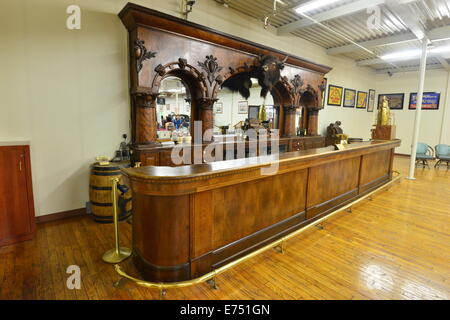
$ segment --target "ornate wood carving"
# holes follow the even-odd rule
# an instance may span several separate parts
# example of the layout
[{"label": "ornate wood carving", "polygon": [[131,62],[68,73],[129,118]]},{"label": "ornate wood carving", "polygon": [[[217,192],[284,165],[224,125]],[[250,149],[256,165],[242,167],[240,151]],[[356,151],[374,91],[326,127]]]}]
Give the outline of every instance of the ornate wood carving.
[{"label": "ornate wood carving", "polygon": [[179,58],[178,61],[179,68],[184,70],[188,64],[186,59],[182,58]]},{"label": "ornate wood carving", "polygon": [[293,79],[291,79],[292,88],[291,91],[294,97],[297,97],[301,92],[301,88],[303,87],[304,83],[304,82],[300,75],[298,74],[296,75],[295,75]]},{"label": "ornate wood carving", "polygon": [[308,108],[314,110],[318,110],[320,109],[319,104],[319,98],[318,93],[309,83],[306,88],[307,89],[302,92],[303,95],[306,92],[310,93],[313,97],[315,101],[314,105],[310,106],[308,106]]},{"label": "ornate wood carving", "polygon": [[156,57],[157,52],[148,51],[146,47],[145,46],[145,42],[146,41],[137,39],[135,42],[135,47],[134,45],[135,50],[136,64],[136,69],[138,73],[140,72],[143,66],[143,62],[146,60]]},{"label": "ornate wood carving", "polygon": [[207,57],[206,55],[206,60],[203,62],[198,61],[198,65],[204,70],[206,74],[206,78],[208,79],[210,86],[212,86],[214,81],[217,81],[220,85],[223,81],[223,78],[219,75],[215,75],[220,72],[223,68],[224,67],[219,66],[218,61],[217,63],[217,58],[212,55],[208,55]]},{"label": "ornate wood carving", "polygon": [[[119,15],[128,30],[131,43],[131,57],[135,59],[130,77],[131,91],[157,94],[162,80],[168,76],[180,77],[189,89],[192,100],[192,120],[207,120],[206,128],[213,126],[208,109],[200,104],[199,99],[215,99],[220,89],[229,79],[242,76],[244,72],[251,73],[251,78],[256,78],[264,90],[260,94],[273,93],[279,105],[284,109],[289,106],[299,107],[300,92],[308,83],[320,94],[318,87],[324,76],[331,68],[283,52],[241,39],[180,19],[156,11],[132,4],[128,4]],[[132,113],[133,125],[138,126],[141,116],[148,119],[140,123],[148,122],[150,132],[156,131],[156,121],[151,121],[146,112],[143,116],[138,108],[145,109],[149,102],[144,99],[136,98],[144,101],[134,104]],[[133,127],[133,143],[139,144],[136,133],[141,129]],[[158,51],[158,55],[144,45],[149,44]],[[140,141],[148,141],[152,133],[144,136]],[[280,79],[281,69],[287,80]],[[189,51],[189,58],[194,66],[184,57]],[[281,120],[282,136],[285,124]],[[248,77],[243,81],[248,85]],[[138,73],[134,70],[135,62]],[[295,78],[296,73],[302,78]],[[143,67],[146,72],[140,72]],[[290,126],[288,134],[292,131]],[[299,84],[300,79],[304,84]]]},{"label": "ornate wood carving", "polygon": [[206,80],[202,72],[201,72],[187,62],[187,60],[183,58],[179,58],[177,62],[172,62],[165,65],[160,64],[156,66],[154,70],[156,74],[152,81],[151,90],[154,94],[158,94],[160,84],[163,78],[168,75],[171,75],[179,77],[184,77],[180,73],[185,74],[183,75],[189,74],[190,78],[196,79],[193,85],[199,88],[189,88],[194,91],[197,89],[201,94],[200,98],[204,98],[208,97],[208,88]]},{"label": "ornate wood carving", "polygon": [[159,64],[155,69],[154,71],[160,76],[162,76],[160,77],[164,76],[166,71],[165,72],[165,67],[161,64]]}]

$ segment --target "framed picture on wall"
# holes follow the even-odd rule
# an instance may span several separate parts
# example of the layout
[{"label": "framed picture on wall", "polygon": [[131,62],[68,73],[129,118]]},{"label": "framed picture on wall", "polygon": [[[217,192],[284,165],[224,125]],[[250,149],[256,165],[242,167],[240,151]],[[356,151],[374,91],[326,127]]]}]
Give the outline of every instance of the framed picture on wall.
[{"label": "framed picture on wall", "polygon": [[166,111],[170,111],[170,107],[171,109],[170,104],[166,104],[165,107],[166,107]]},{"label": "framed picture on wall", "polygon": [[223,112],[223,103],[221,102],[216,102],[215,107],[215,113],[218,114],[222,114]]},{"label": "framed picture on wall", "polygon": [[[440,99],[440,93],[436,92],[424,92],[423,94],[422,105],[422,109],[427,110],[437,110],[439,109]],[[409,107],[407,108],[410,110],[414,110],[416,109],[417,97],[417,93],[410,93]]]},{"label": "framed picture on wall", "polygon": [[354,108],[356,103],[356,90],[346,88],[344,92],[344,102],[343,106],[345,107]]},{"label": "framed picture on wall", "polygon": [[368,102],[367,111],[369,112],[373,112],[374,110],[375,101],[376,91],[372,89],[369,89],[369,93]]},{"label": "framed picture on wall", "polygon": [[340,106],[342,105],[343,87],[332,85],[330,84],[328,87],[328,92],[327,105],[336,106]]},{"label": "framed picture on wall", "polygon": [[359,109],[366,109],[367,104],[368,100],[368,94],[367,92],[359,91],[357,93],[357,97],[356,108]]},{"label": "framed picture on wall", "polygon": [[238,113],[241,114],[247,114],[248,112],[248,101],[239,101],[238,104]]},{"label": "framed picture on wall", "polygon": [[389,102],[389,108],[392,110],[401,110],[403,109],[404,99],[404,93],[397,93],[393,94],[379,94],[378,99],[378,109],[380,109],[384,96],[385,98],[386,96]]},{"label": "framed picture on wall", "polygon": [[324,107],[325,106],[326,96],[327,82],[327,78],[323,78],[323,81],[321,85],[321,91],[323,88],[322,95],[321,107]]},{"label": "framed picture on wall", "polygon": [[166,104],[165,100],[166,99],[162,97],[158,97],[157,100],[157,104],[160,105],[164,105]]}]

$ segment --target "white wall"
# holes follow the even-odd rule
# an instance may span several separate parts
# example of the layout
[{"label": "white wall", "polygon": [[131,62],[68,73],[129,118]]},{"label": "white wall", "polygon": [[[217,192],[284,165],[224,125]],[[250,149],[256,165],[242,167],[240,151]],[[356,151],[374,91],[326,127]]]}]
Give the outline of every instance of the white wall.
[{"label": "white wall", "polygon": [[[99,155],[113,155],[121,140],[121,134],[129,131],[128,57],[127,32],[117,15],[128,0],[1,0],[0,5],[0,98],[0,140],[30,140],[32,145],[32,165],[37,216],[84,207],[88,197],[89,165]],[[261,22],[219,5],[210,0],[199,0],[195,6],[190,20],[222,31],[291,53],[334,68],[328,76],[329,83],[366,91],[374,87],[376,76],[370,69],[356,67],[354,61],[328,56],[324,49],[294,36],[277,36],[273,29],[264,30]],[[352,136],[367,137],[373,114],[362,111],[327,106],[320,114],[321,132],[331,121],[342,120],[344,129]],[[180,0],[134,0],[133,2],[179,17]],[[82,30],[66,30],[66,6],[77,3],[82,9]]]},{"label": "white wall", "polygon": [[[408,109],[409,99],[410,92],[417,92],[418,88],[418,72],[409,72],[407,73],[397,73],[390,77],[387,75],[377,75],[376,79],[377,87],[377,96],[376,101],[378,101],[378,94],[395,93],[404,93],[405,95],[403,110],[393,110],[397,127],[397,137],[402,140],[402,145],[397,149],[397,153],[410,154],[415,117],[416,111]],[[437,92],[441,93],[440,105],[439,110],[422,110],[421,115],[421,125],[420,129],[419,142],[427,143],[433,147],[441,142],[442,143],[450,144],[450,112],[447,112],[444,119],[444,111],[448,104],[446,100],[447,92],[447,82],[448,72],[444,70],[430,70],[426,72],[425,87],[424,91]],[[442,129],[443,129],[442,141],[439,141]]]}]

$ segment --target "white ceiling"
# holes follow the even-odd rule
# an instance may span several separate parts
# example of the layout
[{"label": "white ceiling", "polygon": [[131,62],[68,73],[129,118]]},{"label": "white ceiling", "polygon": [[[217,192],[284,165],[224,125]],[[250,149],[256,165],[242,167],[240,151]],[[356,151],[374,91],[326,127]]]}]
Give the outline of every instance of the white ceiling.
[{"label": "white ceiling", "polygon": [[[268,17],[268,22],[277,29],[277,33],[281,35],[290,33],[314,43],[327,49],[328,54],[345,56],[357,61],[358,65],[370,67],[381,73],[409,71],[418,69],[420,56],[406,61],[395,61],[389,63],[379,57],[385,54],[400,51],[421,48],[421,43],[417,38],[424,34],[429,40],[431,46],[450,46],[450,0],[341,0],[329,5],[305,13],[308,17],[297,14],[294,9],[301,5],[312,0],[277,0],[276,12],[272,9],[274,0],[213,0],[219,3],[225,4],[224,9],[231,8],[258,19],[263,27],[265,18]],[[450,52],[444,54],[430,55],[427,62],[429,68],[444,68],[449,69],[450,57]],[[367,8],[375,5],[379,8],[380,16],[380,24],[374,28],[368,26],[367,22],[372,13],[368,13]]]}]

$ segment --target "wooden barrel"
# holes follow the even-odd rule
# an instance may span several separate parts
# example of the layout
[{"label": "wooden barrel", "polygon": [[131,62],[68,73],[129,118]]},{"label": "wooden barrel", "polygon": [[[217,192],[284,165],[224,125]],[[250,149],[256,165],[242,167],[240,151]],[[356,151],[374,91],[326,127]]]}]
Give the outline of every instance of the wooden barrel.
[{"label": "wooden barrel", "polygon": [[[109,223],[113,222],[112,187],[112,179],[116,177],[120,179],[118,184],[122,184],[122,179],[121,168],[131,167],[129,162],[121,162],[113,163],[113,162],[106,165],[101,165],[96,163],[91,166],[91,171],[89,189],[89,194],[92,212],[95,221],[102,223]],[[117,194],[119,215],[119,222],[130,217],[132,210],[132,197],[131,190],[128,190],[125,194],[116,189]]]}]

